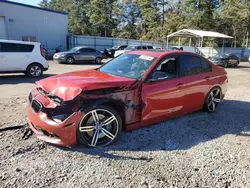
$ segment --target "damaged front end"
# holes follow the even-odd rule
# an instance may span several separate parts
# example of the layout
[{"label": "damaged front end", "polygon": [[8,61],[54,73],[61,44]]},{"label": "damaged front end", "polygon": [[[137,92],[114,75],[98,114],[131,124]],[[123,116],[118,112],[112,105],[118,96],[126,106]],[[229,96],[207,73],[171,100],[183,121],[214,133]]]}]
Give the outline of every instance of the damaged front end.
[{"label": "damaged front end", "polygon": [[[137,81],[128,86],[124,86],[105,88],[101,88],[90,90],[81,91],[77,96],[67,96],[74,99],[70,100],[66,100],[46,90],[41,86],[39,86],[32,91],[29,96],[28,118],[31,129],[35,132],[37,136],[46,141],[50,142],[61,145],[72,145],[76,143],[75,132],[81,120],[87,112],[103,104],[111,106],[119,112],[123,121],[124,129],[127,125],[132,124],[140,121],[142,106],[140,102],[139,83]],[[69,140],[66,143],[65,140]],[[50,140],[48,141],[48,136]]]}]

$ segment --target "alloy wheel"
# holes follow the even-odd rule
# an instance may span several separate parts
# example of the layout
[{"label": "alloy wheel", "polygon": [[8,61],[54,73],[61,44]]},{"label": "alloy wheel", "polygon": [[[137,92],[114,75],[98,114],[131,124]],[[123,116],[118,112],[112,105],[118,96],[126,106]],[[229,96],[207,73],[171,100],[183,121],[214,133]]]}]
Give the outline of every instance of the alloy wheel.
[{"label": "alloy wheel", "polygon": [[118,121],[115,115],[111,112],[105,109],[94,109],[87,113],[84,117],[80,123],[78,132],[79,131],[81,139],[90,147],[103,146],[109,145],[110,143],[114,141],[118,133],[120,128],[119,127]]},{"label": "alloy wheel", "polygon": [[99,64],[101,63],[102,59],[99,57],[98,56],[95,60],[96,63]]},{"label": "alloy wheel", "polygon": [[208,97],[208,100],[207,107],[209,111],[214,112],[221,101],[221,90],[218,88],[214,88],[216,89],[213,89],[210,93]]},{"label": "alloy wheel", "polygon": [[67,63],[69,64],[73,64],[74,63],[74,59],[72,57],[68,57],[70,58],[67,58]]},{"label": "alloy wheel", "polygon": [[36,65],[35,65],[31,67],[30,70],[30,75],[36,77],[41,75],[42,74],[42,70],[40,66]]}]

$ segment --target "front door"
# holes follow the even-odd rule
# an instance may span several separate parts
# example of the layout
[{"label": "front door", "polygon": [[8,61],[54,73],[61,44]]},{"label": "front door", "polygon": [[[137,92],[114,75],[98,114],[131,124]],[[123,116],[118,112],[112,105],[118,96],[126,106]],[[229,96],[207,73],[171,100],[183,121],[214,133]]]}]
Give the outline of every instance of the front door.
[{"label": "front door", "polygon": [[175,58],[166,57],[159,63],[155,69],[151,74],[151,78],[147,79],[142,88],[142,101],[145,106],[142,112],[142,121],[149,121],[152,123],[156,122],[176,116],[182,114],[183,110],[183,106],[184,94],[183,89],[185,86],[183,82],[183,79],[178,77],[177,62]]}]

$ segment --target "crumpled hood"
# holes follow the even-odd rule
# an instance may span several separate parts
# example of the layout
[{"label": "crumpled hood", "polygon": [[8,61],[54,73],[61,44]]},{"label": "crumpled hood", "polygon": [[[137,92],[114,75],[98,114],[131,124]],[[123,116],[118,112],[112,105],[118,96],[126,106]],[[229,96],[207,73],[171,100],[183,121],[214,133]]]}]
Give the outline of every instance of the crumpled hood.
[{"label": "crumpled hood", "polygon": [[77,96],[83,91],[100,89],[104,88],[117,87],[128,86],[132,84],[136,81],[135,79],[122,77],[108,74],[100,72],[97,70],[86,70],[84,71],[79,71],[62,74],[60,75],[52,76],[36,82],[37,85],[47,91],[59,97],[65,101],[71,100],[75,98]]}]

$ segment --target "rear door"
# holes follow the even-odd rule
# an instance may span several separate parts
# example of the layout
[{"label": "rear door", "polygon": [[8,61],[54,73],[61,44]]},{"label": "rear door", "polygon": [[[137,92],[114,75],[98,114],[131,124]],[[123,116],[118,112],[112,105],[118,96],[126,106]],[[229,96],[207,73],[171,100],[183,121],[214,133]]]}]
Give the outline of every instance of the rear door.
[{"label": "rear door", "polygon": [[208,92],[211,88],[212,83],[212,79],[211,75],[212,69],[211,65],[203,58],[198,56],[187,54],[189,55],[180,55],[178,56],[179,68],[179,77],[184,77],[183,82],[180,88],[182,88],[183,94],[184,95],[183,102],[184,100],[185,113],[186,113],[201,109],[204,103],[206,96]]},{"label": "rear door", "polygon": [[94,60],[96,55],[96,50],[89,48],[82,48],[78,51],[80,51],[79,57],[78,59],[82,61],[86,61],[87,59],[87,61]]}]

